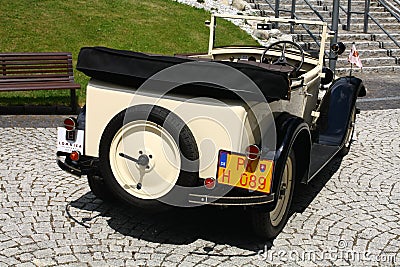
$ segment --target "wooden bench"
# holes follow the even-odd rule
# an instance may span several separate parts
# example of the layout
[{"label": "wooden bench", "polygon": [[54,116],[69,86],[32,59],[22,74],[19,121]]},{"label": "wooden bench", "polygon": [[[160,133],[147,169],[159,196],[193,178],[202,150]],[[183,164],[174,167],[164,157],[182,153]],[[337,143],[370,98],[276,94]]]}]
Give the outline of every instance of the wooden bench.
[{"label": "wooden bench", "polygon": [[17,91],[40,90],[49,90],[70,89],[70,102],[72,110],[75,111],[77,106],[76,94],[75,90],[80,88],[80,84],[75,83],[73,75],[72,57],[71,53],[63,52],[54,52],[52,53],[43,52],[39,53],[0,53],[0,91]]}]

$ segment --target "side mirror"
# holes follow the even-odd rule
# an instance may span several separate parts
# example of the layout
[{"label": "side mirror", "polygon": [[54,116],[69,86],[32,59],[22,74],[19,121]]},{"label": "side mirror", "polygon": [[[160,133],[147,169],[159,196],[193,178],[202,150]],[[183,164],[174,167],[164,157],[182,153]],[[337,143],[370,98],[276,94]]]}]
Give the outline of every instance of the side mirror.
[{"label": "side mirror", "polygon": [[345,45],[341,42],[340,42],[333,44],[331,47],[331,51],[336,54],[339,55],[340,55],[344,52],[346,48]]},{"label": "side mirror", "polygon": [[208,20],[205,21],[205,26],[210,26],[211,22]]}]

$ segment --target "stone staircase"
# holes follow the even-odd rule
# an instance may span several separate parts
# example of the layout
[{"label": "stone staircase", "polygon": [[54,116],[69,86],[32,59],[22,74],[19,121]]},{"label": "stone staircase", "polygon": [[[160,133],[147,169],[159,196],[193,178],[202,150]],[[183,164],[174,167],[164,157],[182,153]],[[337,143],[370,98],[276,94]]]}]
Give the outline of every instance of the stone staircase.
[{"label": "stone staircase", "polygon": [[[340,5],[344,8],[339,10],[339,20],[338,41],[343,42],[346,46],[346,52],[337,59],[336,70],[337,74],[349,73],[350,66],[347,60],[347,56],[351,48],[352,42],[355,42],[363,64],[362,72],[374,72],[385,73],[400,72],[400,49],[370,18],[369,21],[368,33],[363,33],[364,23],[364,14],[352,14],[351,18],[350,31],[346,30],[347,17],[344,10],[347,10],[347,1],[342,0]],[[374,18],[400,43],[400,24],[384,7],[379,5],[377,0],[371,0],[370,11],[370,15]],[[247,0],[252,8],[251,12],[261,16],[274,16],[274,12],[267,3],[267,1],[274,7],[275,1],[273,0]],[[332,1],[326,0],[307,0],[320,14],[329,25],[331,24],[332,5]],[[318,17],[306,3],[305,0],[297,0],[295,13],[298,18],[303,19],[318,19]],[[316,45],[306,31],[300,25],[294,29],[298,40],[303,43],[305,47],[309,47],[315,49]],[[364,12],[365,0],[352,0],[352,11]],[[291,0],[280,0],[280,9],[291,11]],[[281,12],[281,17],[290,17],[290,12]],[[360,72],[361,70],[353,66],[353,72]],[[318,31],[311,29],[312,34],[318,34]],[[393,2],[395,6],[399,0],[388,0]],[[328,45],[325,49],[329,49]]]}]

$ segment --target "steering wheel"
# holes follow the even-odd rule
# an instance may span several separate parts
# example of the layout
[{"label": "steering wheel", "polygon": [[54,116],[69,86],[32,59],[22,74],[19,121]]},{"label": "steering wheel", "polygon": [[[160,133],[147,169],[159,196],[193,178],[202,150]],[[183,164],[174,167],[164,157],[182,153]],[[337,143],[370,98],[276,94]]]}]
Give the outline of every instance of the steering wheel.
[{"label": "steering wheel", "polygon": [[[271,63],[274,65],[287,65],[293,67],[296,72],[300,70],[304,62],[304,51],[302,47],[298,44],[294,42],[290,41],[283,40],[273,43],[267,47],[266,48],[261,57],[260,61],[263,63],[267,60],[266,59],[265,57],[267,52],[272,48],[276,46],[281,50],[281,55],[276,60]],[[288,62],[285,55],[286,49],[286,47],[288,44],[295,48],[300,52],[300,55],[301,59],[297,65],[289,63]]]}]

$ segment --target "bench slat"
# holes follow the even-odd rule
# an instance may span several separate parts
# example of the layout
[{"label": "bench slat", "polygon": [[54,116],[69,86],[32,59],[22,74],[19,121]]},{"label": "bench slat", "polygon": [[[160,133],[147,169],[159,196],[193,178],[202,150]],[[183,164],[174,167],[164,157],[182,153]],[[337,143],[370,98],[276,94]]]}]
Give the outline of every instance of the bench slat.
[{"label": "bench slat", "polygon": [[61,65],[36,65],[38,66],[32,65],[24,65],[20,66],[16,65],[7,66],[7,70],[12,70],[16,69],[19,70],[24,69],[22,70],[37,69],[68,69],[69,66],[67,65],[63,65],[59,64]]},{"label": "bench slat", "polygon": [[17,65],[66,65],[67,63],[67,67],[69,64],[64,60],[60,60],[48,61],[37,59],[30,61],[1,61],[0,59],[0,66]]},{"label": "bench slat", "polygon": [[47,56],[49,55],[54,56],[65,55],[69,56],[72,54],[69,52],[7,52],[3,53],[0,53],[0,57],[5,56],[15,56],[19,57],[24,56]]},{"label": "bench slat", "polygon": [[5,71],[7,72],[3,73],[3,76],[11,75],[15,75],[16,76],[25,74],[32,75],[37,74],[37,76],[41,76],[41,74],[52,74],[56,75],[56,74],[60,75],[64,74],[68,74],[66,70],[46,70],[42,69],[44,70],[35,70],[23,71],[25,70],[20,71],[14,70],[16,71]]},{"label": "bench slat", "polygon": [[72,59],[72,55],[70,54],[51,54],[43,53],[45,54],[40,53],[32,54],[26,53],[28,54],[16,54],[12,53],[8,54],[4,54],[0,53],[0,60],[21,60],[25,59],[29,60],[32,58],[37,58],[56,59],[65,59],[71,57]]},{"label": "bench slat", "polygon": [[46,90],[67,89],[80,89],[80,85],[79,84],[66,82],[41,83],[37,82],[39,83],[23,83],[15,84],[11,85],[13,86],[0,84],[0,91],[18,91],[37,90]]},{"label": "bench slat", "polygon": [[11,76],[7,76],[9,77],[8,79],[4,79],[0,78],[0,84],[10,83],[27,82],[43,82],[60,81],[73,82],[73,81],[72,77],[65,75],[66,76],[54,75],[48,75],[44,78],[42,74],[41,76],[14,76],[14,78]]}]

